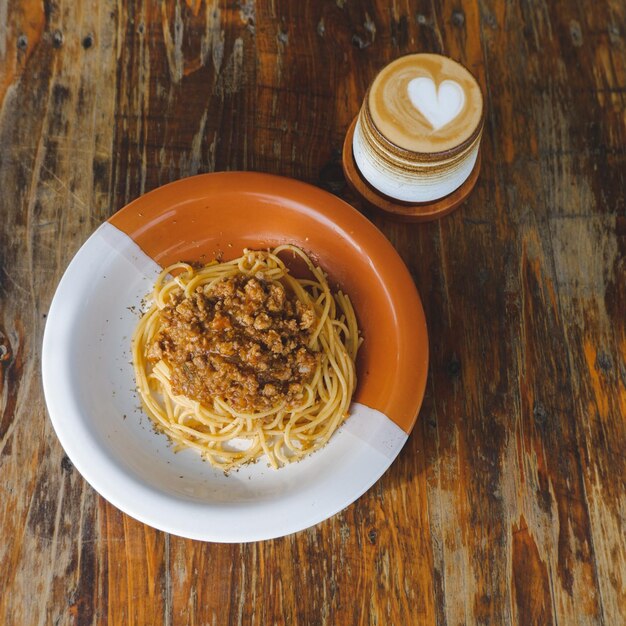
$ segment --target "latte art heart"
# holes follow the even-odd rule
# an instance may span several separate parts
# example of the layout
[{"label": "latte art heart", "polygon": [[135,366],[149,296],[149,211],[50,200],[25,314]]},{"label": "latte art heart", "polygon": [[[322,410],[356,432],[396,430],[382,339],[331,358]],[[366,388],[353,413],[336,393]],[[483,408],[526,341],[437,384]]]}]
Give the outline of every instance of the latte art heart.
[{"label": "latte art heart", "polygon": [[412,104],[427,120],[434,130],[440,129],[455,119],[463,109],[465,102],[465,94],[463,88],[455,81],[447,79],[442,81],[437,88],[433,80],[428,77],[419,77],[411,80],[407,86],[408,95]]}]

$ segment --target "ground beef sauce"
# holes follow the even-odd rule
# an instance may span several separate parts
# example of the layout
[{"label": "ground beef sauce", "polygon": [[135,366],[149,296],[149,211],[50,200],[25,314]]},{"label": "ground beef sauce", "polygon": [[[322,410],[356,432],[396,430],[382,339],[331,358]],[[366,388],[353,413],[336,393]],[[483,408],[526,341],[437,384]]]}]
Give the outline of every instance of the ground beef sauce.
[{"label": "ground beef sauce", "polygon": [[320,356],[307,347],[316,326],[316,316],[312,307],[304,305],[281,284],[265,280],[260,273],[253,277],[241,275],[221,280],[212,286],[198,287],[190,297],[178,296],[160,312],[161,328],[148,350],[146,358],[153,363],[164,359],[171,369],[172,392],[192,398],[211,408],[214,397],[220,397],[239,412],[259,412],[285,404],[289,407],[299,404],[304,394],[304,385],[311,380]]}]

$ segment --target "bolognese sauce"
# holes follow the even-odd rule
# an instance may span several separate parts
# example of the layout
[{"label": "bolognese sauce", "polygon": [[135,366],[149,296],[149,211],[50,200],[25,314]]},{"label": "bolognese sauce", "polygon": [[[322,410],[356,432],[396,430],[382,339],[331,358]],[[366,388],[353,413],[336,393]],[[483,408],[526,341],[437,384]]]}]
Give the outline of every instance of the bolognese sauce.
[{"label": "bolognese sauce", "polygon": [[302,303],[279,282],[267,280],[259,272],[256,276],[237,275],[198,287],[189,297],[180,292],[160,312],[160,329],[147,349],[147,358],[152,364],[164,359],[170,366],[172,393],[192,398],[209,407],[215,397],[221,398],[238,411],[249,413],[266,411],[281,406],[288,408],[300,402],[319,362],[319,355],[308,346],[318,320],[312,306]]}]

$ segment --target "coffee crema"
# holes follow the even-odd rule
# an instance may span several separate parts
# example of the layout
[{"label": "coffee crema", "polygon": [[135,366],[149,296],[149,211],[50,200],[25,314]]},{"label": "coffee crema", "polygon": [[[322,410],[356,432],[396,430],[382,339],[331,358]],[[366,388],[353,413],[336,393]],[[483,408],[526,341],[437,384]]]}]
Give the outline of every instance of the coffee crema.
[{"label": "coffee crema", "polygon": [[478,83],[468,70],[448,57],[434,54],[412,54],[398,59],[387,66],[378,74],[369,89],[358,117],[353,142],[353,152],[358,168],[371,185],[387,196],[406,202],[426,202],[440,198],[453,192],[468,178],[476,162],[483,126],[483,97]]}]

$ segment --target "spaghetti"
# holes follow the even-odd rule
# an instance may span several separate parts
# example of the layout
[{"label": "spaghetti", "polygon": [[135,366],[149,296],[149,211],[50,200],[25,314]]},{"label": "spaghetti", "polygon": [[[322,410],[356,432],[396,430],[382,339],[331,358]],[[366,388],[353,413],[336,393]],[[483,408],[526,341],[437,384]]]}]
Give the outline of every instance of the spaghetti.
[{"label": "spaghetti", "polygon": [[[177,263],[165,268],[155,282],[151,305],[141,318],[132,339],[132,355],[138,390],[143,406],[159,430],[167,434],[178,449],[193,448],[213,465],[227,471],[265,457],[274,469],[300,459],[323,447],[348,415],[349,406],[356,384],[355,358],[361,341],[353,308],[348,296],[340,292],[332,294],[324,272],[298,247],[284,244],[270,251],[244,250],[243,256],[228,262],[214,261],[197,270],[187,263]],[[311,277],[303,279],[293,277],[278,254],[290,253],[305,262]]]}]

